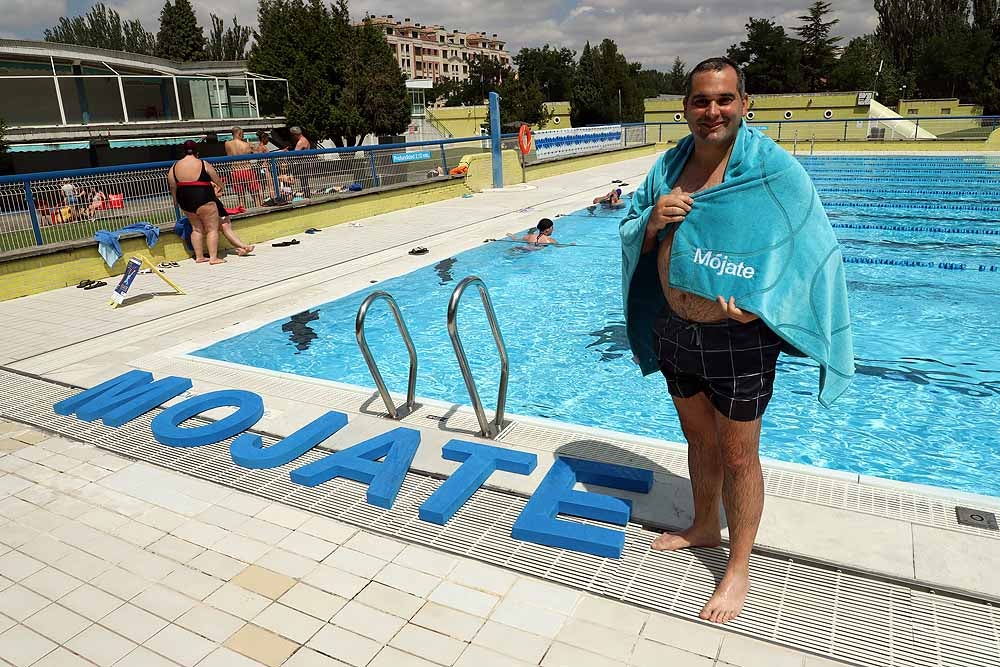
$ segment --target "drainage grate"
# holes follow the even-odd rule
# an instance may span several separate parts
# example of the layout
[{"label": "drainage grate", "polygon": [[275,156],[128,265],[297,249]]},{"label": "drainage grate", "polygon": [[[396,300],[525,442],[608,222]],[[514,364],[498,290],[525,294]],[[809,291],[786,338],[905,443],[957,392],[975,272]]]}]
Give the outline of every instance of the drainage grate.
[{"label": "drainage grate", "polygon": [[[622,559],[606,559],[514,540],[509,533],[526,500],[520,496],[481,488],[445,527],[419,521],[416,508],[442,484],[440,480],[409,472],[391,511],[366,504],[364,485],[340,478],[313,488],[292,484],[288,471],[326,455],[314,449],[293,463],[271,470],[250,470],[236,466],[228,455],[229,442],[190,449],[169,448],[151,439],[148,415],[115,429],[57,416],[51,410],[52,403],[75,392],[53,383],[0,371],[0,414],[134,458],[394,537],[472,558],[632,604],[689,619],[694,618],[725,568],[726,551],[718,549],[665,553],[649,549],[656,534],[630,523]],[[849,572],[757,553],[751,557],[755,581],[743,614],[726,628],[795,649],[875,667],[913,667],[957,665],[992,667],[1000,663],[1000,617],[988,602],[930,592],[895,582],[873,579]]]},{"label": "drainage grate", "polygon": [[[992,531],[981,525],[964,525],[955,520],[954,504],[944,499],[926,496],[904,490],[875,487],[846,480],[781,469],[764,466],[765,490],[767,494],[857,512],[1000,539],[1000,531]],[[240,387],[268,395],[320,405],[339,410],[381,414],[383,405],[376,394],[300,379],[278,376],[248,367],[243,368],[168,356],[161,352],[142,357],[135,365],[148,370],[198,379],[225,386]],[[498,441],[514,447],[522,446],[600,461],[666,471],[684,477],[688,476],[685,452],[678,449],[605,438],[598,438],[517,421],[508,424],[498,437]],[[475,435],[480,429],[472,412],[442,412],[440,407],[420,406],[401,421],[405,424],[425,425],[429,418],[438,418],[442,428]]]},{"label": "drainage grate", "polygon": [[999,531],[997,520],[995,514],[987,511],[963,507],[955,507],[957,521],[964,526],[970,526],[995,531]]}]

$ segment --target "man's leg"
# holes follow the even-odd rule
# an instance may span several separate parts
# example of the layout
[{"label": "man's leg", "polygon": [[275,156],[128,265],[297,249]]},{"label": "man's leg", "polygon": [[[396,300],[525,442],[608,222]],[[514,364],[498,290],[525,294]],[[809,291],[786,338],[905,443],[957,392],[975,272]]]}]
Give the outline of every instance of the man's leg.
[{"label": "man's leg", "polygon": [[651,545],[654,550],[674,550],[695,546],[716,546],[721,543],[719,507],[723,484],[723,466],[719,448],[716,419],[717,411],[703,392],[689,398],[672,397],[688,444],[688,464],[694,502],[694,520],[690,527],[678,533],[663,533]]},{"label": "man's leg", "polygon": [[758,450],[761,427],[761,418],[749,422],[733,421],[716,412],[716,421],[723,473],[722,495],[730,536],[730,556],[725,574],[712,596],[700,613],[702,619],[723,623],[735,618],[741,612],[749,587],[749,560],[763,511],[764,487]]}]

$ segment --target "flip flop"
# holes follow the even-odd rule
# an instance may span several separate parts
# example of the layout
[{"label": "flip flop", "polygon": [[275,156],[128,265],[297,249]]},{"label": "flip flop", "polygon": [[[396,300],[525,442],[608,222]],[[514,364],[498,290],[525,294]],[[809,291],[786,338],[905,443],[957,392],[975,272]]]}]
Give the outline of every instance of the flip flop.
[{"label": "flip flop", "polygon": [[285,247],[294,245],[298,245],[300,243],[296,238],[291,240],[272,244],[272,247]]},{"label": "flip flop", "polygon": [[410,250],[408,254],[413,255],[421,255],[426,254],[429,252],[427,248],[421,247],[417,247]]},{"label": "flip flop", "polygon": [[312,234],[323,231],[320,229],[314,228],[310,228],[305,230],[304,233],[308,234]]},{"label": "flip flop", "polygon": [[86,288],[90,285],[94,283],[96,281],[89,279],[85,279],[80,281],[76,287],[79,288]]},{"label": "flip flop", "polygon": [[108,285],[107,284],[107,283],[103,281],[97,281],[83,288],[86,290],[89,290]]}]

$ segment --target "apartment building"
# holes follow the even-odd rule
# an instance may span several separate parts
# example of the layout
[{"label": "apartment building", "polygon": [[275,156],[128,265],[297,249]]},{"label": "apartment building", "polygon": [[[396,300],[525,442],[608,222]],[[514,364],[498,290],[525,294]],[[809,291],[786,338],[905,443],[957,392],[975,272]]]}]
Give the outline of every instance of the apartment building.
[{"label": "apartment building", "polygon": [[423,25],[408,18],[397,20],[391,15],[367,17],[370,21],[384,32],[389,43],[405,76],[409,79],[450,79],[460,81],[468,78],[470,60],[476,57],[490,58],[508,66],[512,66],[512,57],[505,49],[505,42],[494,33],[479,32],[467,33],[455,29],[449,30],[439,25]]}]

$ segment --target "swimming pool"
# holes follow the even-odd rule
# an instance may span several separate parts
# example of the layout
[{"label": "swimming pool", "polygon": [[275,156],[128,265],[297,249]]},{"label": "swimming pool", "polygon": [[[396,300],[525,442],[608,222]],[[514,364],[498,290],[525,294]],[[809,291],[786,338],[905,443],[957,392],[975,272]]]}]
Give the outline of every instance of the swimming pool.
[{"label": "swimming pool", "polygon": [[[1000,168],[983,158],[819,157],[803,159],[825,202],[847,259],[858,374],[851,389],[828,410],[816,402],[817,368],[807,360],[783,356],[779,362],[775,394],[763,423],[762,454],[771,458],[1000,497],[1000,340],[995,303],[1000,287]],[[374,386],[354,337],[354,320],[360,302],[374,288],[394,295],[408,324],[419,355],[417,396],[468,405],[469,401],[446,330],[446,306],[458,279],[478,274],[489,287],[511,362],[507,412],[682,442],[683,438],[661,376],[641,377],[627,347],[621,308],[618,214],[582,211],[555,219],[555,239],[580,245],[525,253],[509,242],[487,243],[446,260],[199,350],[196,356],[370,387]],[[497,391],[499,360],[475,291],[462,300],[458,324],[483,401],[492,409]],[[407,352],[384,303],[368,313],[367,338],[391,391],[406,392]]]}]

